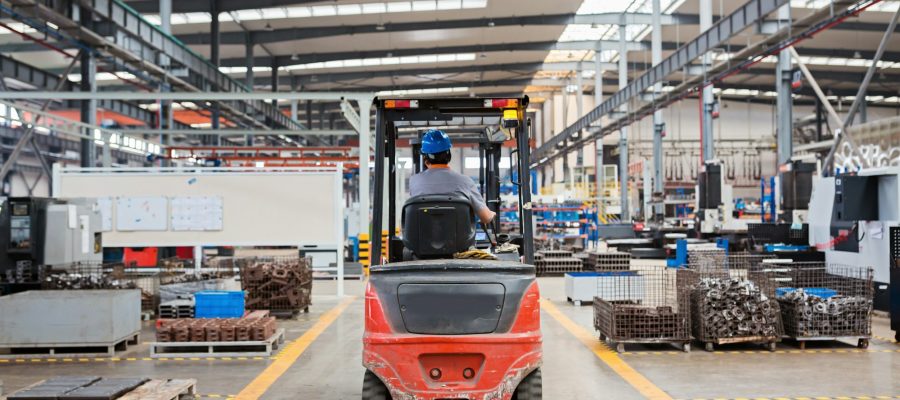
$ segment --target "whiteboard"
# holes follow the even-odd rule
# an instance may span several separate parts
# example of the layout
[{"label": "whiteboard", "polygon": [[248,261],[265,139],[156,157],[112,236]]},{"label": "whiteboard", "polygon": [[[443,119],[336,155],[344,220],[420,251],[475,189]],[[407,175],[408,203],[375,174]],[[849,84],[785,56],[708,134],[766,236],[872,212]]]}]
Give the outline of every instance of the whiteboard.
[{"label": "whiteboard", "polygon": [[223,221],[224,217],[223,208],[223,201],[221,196],[184,196],[171,198],[171,226],[173,231],[214,231],[223,229]]},{"label": "whiteboard", "polygon": [[[285,246],[314,245],[331,248],[343,245],[343,182],[340,170],[332,168],[289,168],[271,169],[241,168],[206,168],[194,169],[164,168],[60,168],[54,171],[53,196],[61,198],[100,198],[149,197],[167,200],[169,211],[161,220],[153,219],[163,230],[134,230],[120,229],[118,202],[113,200],[111,231],[104,232],[103,245],[108,247],[181,246]],[[176,230],[172,221],[174,199],[188,197],[221,198],[221,225],[219,229],[188,230],[182,225]],[[202,222],[191,219],[187,226],[213,228],[215,223],[208,220]]]},{"label": "whiteboard", "polygon": [[109,232],[113,230],[113,202],[112,198],[108,197],[102,197],[97,199],[97,205],[99,209],[101,217],[102,224],[101,228],[101,232]]},{"label": "whiteboard", "polygon": [[116,197],[116,230],[121,231],[166,231],[168,227],[168,199],[163,196],[143,196],[139,197]]}]

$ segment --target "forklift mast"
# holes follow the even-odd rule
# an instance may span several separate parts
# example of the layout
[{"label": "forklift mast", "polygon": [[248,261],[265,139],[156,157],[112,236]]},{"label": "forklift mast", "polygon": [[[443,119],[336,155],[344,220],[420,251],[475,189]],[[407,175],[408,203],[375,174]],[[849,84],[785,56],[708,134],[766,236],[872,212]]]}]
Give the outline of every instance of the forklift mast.
[{"label": "forklift mast", "polygon": [[[516,149],[510,153],[511,168],[518,173],[519,181],[512,183],[526,189],[519,191],[519,231],[521,235],[525,264],[534,264],[534,253],[530,187],[530,139],[533,126],[524,115],[529,100],[527,96],[520,98],[497,99],[493,98],[463,98],[401,99],[375,99],[376,110],[374,180],[374,190],[371,244],[371,265],[379,265],[375,258],[380,255],[383,244],[380,232],[384,223],[385,175],[387,170],[388,245],[396,239],[397,219],[396,213],[397,187],[396,177],[397,145],[401,128],[416,130],[416,136],[409,141],[412,148],[414,172],[419,174],[425,167],[421,155],[420,138],[425,130],[433,128],[447,132],[454,144],[476,144],[479,151],[479,186],[490,209],[500,215],[500,168],[501,152],[504,141],[493,139],[508,132],[515,141]],[[499,217],[493,221],[491,228],[496,234],[500,231]],[[473,133],[477,136],[459,136]]]}]

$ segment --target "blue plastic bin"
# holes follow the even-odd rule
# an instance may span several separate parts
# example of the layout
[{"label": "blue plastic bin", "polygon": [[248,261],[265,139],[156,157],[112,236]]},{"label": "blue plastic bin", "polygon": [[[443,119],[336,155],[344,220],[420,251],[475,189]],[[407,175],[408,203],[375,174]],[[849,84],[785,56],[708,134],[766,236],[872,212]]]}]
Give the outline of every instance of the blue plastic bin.
[{"label": "blue plastic bin", "polygon": [[[825,299],[835,296],[838,294],[835,290],[827,288],[820,288],[813,287],[809,288],[801,288],[806,294],[819,297]],[[780,288],[776,288],[776,297],[782,297],[789,293],[793,292],[797,290],[797,288],[784,287]]]},{"label": "blue plastic bin", "polygon": [[241,318],[244,314],[244,310],[245,300],[243,291],[202,291],[194,294],[195,302],[195,318]]}]

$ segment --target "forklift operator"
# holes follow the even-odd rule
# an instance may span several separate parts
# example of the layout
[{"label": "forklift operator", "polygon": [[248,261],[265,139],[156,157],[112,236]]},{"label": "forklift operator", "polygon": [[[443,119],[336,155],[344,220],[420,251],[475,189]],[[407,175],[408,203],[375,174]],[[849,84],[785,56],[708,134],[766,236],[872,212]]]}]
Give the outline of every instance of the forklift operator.
[{"label": "forklift operator", "polygon": [[467,197],[480,220],[487,226],[497,214],[488,208],[476,185],[470,178],[450,169],[448,165],[451,159],[451,154],[450,150],[452,146],[449,136],[441,130],[432,129],[424,133],[421,145],[421,150],[427,169],[411,177],[409,181],[409,191],[411,196],[459,193]]}]

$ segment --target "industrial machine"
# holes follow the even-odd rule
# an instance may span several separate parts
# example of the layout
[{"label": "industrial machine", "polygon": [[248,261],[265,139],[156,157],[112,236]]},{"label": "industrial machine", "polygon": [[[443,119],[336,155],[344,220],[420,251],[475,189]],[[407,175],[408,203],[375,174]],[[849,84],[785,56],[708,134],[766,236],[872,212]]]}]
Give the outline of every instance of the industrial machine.
[{"label": "industrial machine", "polygon": [[0,295],[40,288],[40,273],[42,267],[64,267],[75,263],[96,262],[102,261],[102,246],[101,239],[102,221],[99,209],[91,199],[76,199],[64,200],[28,197],[12,197],[4,200],[0,209],[0,238],[5,244],[0,249]]},{"label": "industrial machine", "polygon": [[[453,137],[465,135],[477,126],[476,135],[484,135],[485,142],[515,142],[512,170],[518,170],[520,187],[529,187],[529,151],[531,126],[524,117],[528,97],[508,99],[457,98],[408,100],[376,99],[375,177],[372,226],[381,230],[387,225],[389,253],[387,260],[374,259],[366,292],[366,315],[362,366],[366,368],[362,399],[367,400],[408,399],[431,400],[453,398],[476,400],[532,400],[541,398],[542,335],[540,331],[539,290],[534,276],[530,190],[519,190],[519,231],[514,235],[499,235],[491,241],[489,253],[499,260],[471,259],[452,259],[453,254],[469,249],[477,243],[473,211],[468,201],[452,194],[413,197],[406,202],[402,210],[403,237],[396,237],[396,176],[394,172],[398,136],[437,126]],[[499,179],[491,179],[487,204],[493,204],[493,194],[499,195]],[[383,244],[380,235],[374,235],[370,254],[379,255]],[[488,226],[482,231],[492,238],[496,227]],[[505,250],[515,249],[505,253],[495,245],[507,241]]]},{"label": "industrial machine", "polygon": [[698,175],[696,191],[697,195],[696,215],[699,220],[700,233],[709,235],[718,233],[722,230],[733,228],[733,197],[731,185],[725,184],[722,166],[719,161],[713,160],[705,163]]},{"label": "industrial machine", "polygon": [[809,209],[810,215],[822,217],[810,219],[809,244],[825,252],[826,262],[838,264],[874,267],[875,295],[875,308],[891,311],[894,329],[900,328],[900,293],[897,289],[900,284],[900,274],[896,273],[894,264],[900,253],[900,166],[860,170],[857,174],[848,174],[831,177],[815,177],[812,181],[812,194]]},{"label": "industrial machine", "polygon": [[780,208],[782,219],[788,222],[800,224],[807,222],[808,210],[812,188],[812,183],[813,177],[817,175],[817,167],[815,163],[796,161],[792,161],[781,167],[780,183],[781,201]]}]

